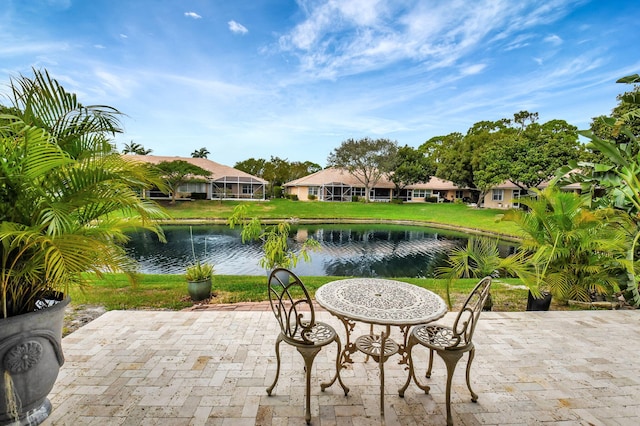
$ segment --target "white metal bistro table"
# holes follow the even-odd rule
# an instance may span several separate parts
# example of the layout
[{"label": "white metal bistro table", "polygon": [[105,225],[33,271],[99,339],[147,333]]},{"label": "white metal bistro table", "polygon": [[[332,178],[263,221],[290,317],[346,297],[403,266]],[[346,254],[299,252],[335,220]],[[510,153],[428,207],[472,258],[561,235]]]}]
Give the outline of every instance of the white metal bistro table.
[{"label": "white metal bistro table", "polygon": [[[340,320],[345,327],[346,335],[346,341],[340,357],[341,368],[345,368],[346,363],[353,363],[350,355],[357,351],[355,343],[351,341],[351,334],[355,327],[355,322],[362,322],[373,325],[387,326],[387,334],[390,326],[398,326],[403,336],[403,341],[398,344],[401,357],[400,364],[408,365],[408,354],[406,350],[408,336],[411,326],[431,322],[443,317],[448,311],[447,305],[441,297],[429,290],[407,283],[388,279],[368,278],[354,278],[329,282],[318,289],[315,294],[315,299],[317,303]],[[321,388],[331,387],[335,379]],[[349,389],[343,384],[339,373],[337,377],[344,388]]]}]

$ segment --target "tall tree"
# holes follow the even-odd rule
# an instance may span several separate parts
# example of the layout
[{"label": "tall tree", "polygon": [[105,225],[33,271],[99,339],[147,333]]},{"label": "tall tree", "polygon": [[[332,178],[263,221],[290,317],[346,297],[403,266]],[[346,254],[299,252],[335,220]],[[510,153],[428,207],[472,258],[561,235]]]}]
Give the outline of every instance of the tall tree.
[{"label": "tall tree", "polygon": [[197,177],[206,177],[210,176],[210,172],[200,167],[183,160],[176,160],[172,161],[163,161],[156,165],[156,167],[160,172],[171,195],[171,204],[175,204],[177,193],[179,186],[190,181],[198,180]]},{"label": "tall tree", "polygon": [[287,159],[280,159],[282,158],[272,156],[269,162],[265,162],[262,178],[269,182],[269,190],[271,193],[272,197],[278,197],[282,194],[278,191],[275,190],[281,187],[281,185],[289,180],[290,172],[290,165]]},{"label": "tall tree", "polygon": [[240,162],[236,162],[233,167],[236,169],[240,170],[255,176],[263,178],[265,168],[266,160],[261,158],[260,159],[250,158]]},{"label": "tall tree", "polygon": [[303,162],[290,162],[290,172],[287,181],[295,180],[322,170],[322,168],[319,164],[308,161]]},{"label": "tall tree", "polygon": [[460,132],[455,132],[448,135],[432,137],[432,138],[428,140],[418,147],[418,150],[423,153],[430,163],[435,175],[439,176],[438,171],[439,166],[443,163],[445,156],[455,148],[453,147],[465,137]]},{"label": "tall tree", "polygon": [[207,158],[207,157],[210,153],[206,147],[202,147],[201,149],[195,150],[191,153],[192,158]]},{"label": "tall tree", "polygon": [[397,197],[406,186],[421,182],[428,182],[434,172],[432,164],[426,156],[419,150],[406,145],[399,148],[396,156],[396,160],[389,175],[390,180],[395,184],[396,188],[395,192]]},{"label": "tall tree", "polygon": [[373,140],[367,137],[359,140],[350,139],[343,141],[340,147],[334,149],[328,158],[327,163],[331,166],[345,169],[350,173],[365,186],[365,193],[366,201],[370,201],[370,190],[375,186],[382,176],[392,171],[398,149],[397,142],[386,139],[379,139]]},{"label": "tall tree", "polygon": [[143,145],[131,141],[128,145],[126,142],[122,151],[123,154],[146,155],[150,154],[152,151],[152,149],[145,149]]}]

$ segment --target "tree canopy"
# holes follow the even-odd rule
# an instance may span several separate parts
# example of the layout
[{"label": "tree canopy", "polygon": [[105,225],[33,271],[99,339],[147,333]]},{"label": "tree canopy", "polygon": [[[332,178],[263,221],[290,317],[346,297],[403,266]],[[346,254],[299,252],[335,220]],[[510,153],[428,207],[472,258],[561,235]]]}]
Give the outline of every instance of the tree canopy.
[{"label": "tree canopy", "polygon": [[340,146],[334,149],[327,159],[327,163],[331,166],[345,169],[350,173],[365,186],[365,197],[368,202],[370,199],[370,190],[375,186],[382,176],[392,172],[396,161],[396,157],[398,149],[397,142],[386,139],[371,139],[367,137],[359,140],[349,139],[342,142]]},{"label": "tree canopy", "polygon": [[200,167],[183,160],[175,160],[173,161],[163,161],[156,165],[156,167],[160,172],[165,184],[171,195],[171,204],[175,204],[177,193],[179,186],[190,181],[197,180],[197,177],[206,177],[210,176],[210,172]]},{"label": "tree canopy", "polygon": [[432,138],[420,146],[420,150],[430,156],[429,160],[436,168],[436,176],[453,182],[460,186],[474,188],[480,192],[480,204],[488,190],[508,180],[519,186],[524,190],[535,187],[554,176],[557,169],[572,160],[580,158],[583,154],[578,138],[577,128],[561,120],[552,120],[543,124],[538,123],[538,114],[520,110],[512,119],[502,119],[495,121],[482,121],[474,124],[464,136],[458,133]]},{"label": "tree canopy", "polygon": [[275,197],[280,194],[273,194],[273,189],[285,183],[308,175],[316,172],[322,169],[320,165],[310,161],[300,162],[290,162],[286,159],[271,156],[270,160],[250,158],[235,164],[234,168],[264,179],[269,182],[269,189]]},{"label": "tree canopy", "polygon": [[395,184],[397,196],[406,186],[421,182],[427,183],[435,171],[435,167],[421,151],[406,145],[398,149],[392,169],[389,175],[390,180]]}]

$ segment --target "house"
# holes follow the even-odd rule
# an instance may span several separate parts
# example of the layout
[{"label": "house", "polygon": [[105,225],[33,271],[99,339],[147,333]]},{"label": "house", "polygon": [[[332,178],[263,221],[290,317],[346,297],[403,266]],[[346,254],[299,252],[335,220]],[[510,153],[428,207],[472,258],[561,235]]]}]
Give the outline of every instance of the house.
[{"label": "house", "polygon": [[[328,201],[351,201],[358,198],[365,198],[366,187],[356,176],[343,169],[337,168],[327,168],[284,184],[285,194],[294,196],[303,201],[313,200]],[[459,187],[451,182],[433,177],[426,183],[420,183],[408,186],[400,191],[399,198],[408,202],[442,201],[471,200],[472,196],[472,190]],[[395,198],[395,185],[386,177],[382,177],[370,191],[370,201],[388,202]]]},{"label": "house", "polygon": [[[179,187],[178,192],[178,198],[185,199],[251,200],[265,200],[267,181],[242,171],[213,161],[206,158],[198,158],[145,155],[131,155],[131,159],[151,164],[159,164],[160,162],[182,160],[190,163],[210,172],[212,174],[207,178],[199,177]],[[148,198],[168,198],[168,195],[156,190],[150,190],[144,196]]]},{"label": "house", "polygon": [[[521,187],[509,180],[507,180],[489,190],[485,196],[482,206],[486,208],[507,209],[520,207],[519,198],[529,195],[528,190]],[[581,187],[579,183],[572,183],[560,188],[563,191],[580,193]],[[536,187],[541,190],[549,186],[551,180],[545,180]]]},{"label": "house", "polygon": [[486,208],[504,209],[519,208],[518,199],[521,196],[527,195],[527,190],[522,188],[511,181],[507,180],[489,190],[485,196],[482,206]]}]

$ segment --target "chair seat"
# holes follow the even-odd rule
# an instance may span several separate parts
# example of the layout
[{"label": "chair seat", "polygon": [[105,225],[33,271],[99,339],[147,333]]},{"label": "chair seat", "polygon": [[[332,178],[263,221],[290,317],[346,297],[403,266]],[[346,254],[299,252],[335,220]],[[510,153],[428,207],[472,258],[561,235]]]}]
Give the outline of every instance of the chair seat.
[{"label": "chair seat", "polygon": [[331,325],[321,322],[316,322],[314,326],[306,333],[305,339],[303,339],[302,334],[303,330],[301,329],[293,336],[293,340],[284,335],[285,341],[296,346],[303,346],[306,345],[300,341],[305,340],[309,340],[308,345],[319,346],[323,346],[335,341],[336,336],[337,334],[335,330]]},{"label": "chair seat", "polygon": [[455,336],[453,330],[449,327],[435,324],[437,325],[423,325],[415,327],[411,334],[419,341],[419,343],[429,348],[440,350],[444,350],[448,348],[459,350],[464,348],[460,346],[455,347],[459,342],[459,338]]},{"label": "chair seat", "polygon": [[388,338],[385,340],[384,349],[382,347],[380,335],[373,334],[369,334],[358,337],[355,342],[357,349],[365,354],[374,357],[375,360],[382,354],[385,359],[399,352],[399,345],[393,340]]}]

